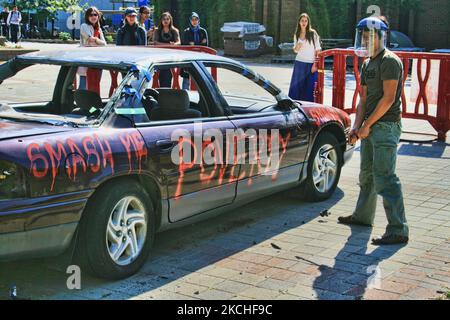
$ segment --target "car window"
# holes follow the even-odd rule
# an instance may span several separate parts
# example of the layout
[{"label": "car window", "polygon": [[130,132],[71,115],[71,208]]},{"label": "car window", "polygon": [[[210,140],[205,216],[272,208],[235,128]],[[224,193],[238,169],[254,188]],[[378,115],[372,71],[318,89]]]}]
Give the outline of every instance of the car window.
[{"label": "car window", "polygon": [[25,103],[48,102],[52,100],[54,88],[55,86],[60,68],[60,66],[48,65],[34,65],[20,71],[14,76],[5,80],[0,86],[0,99],[2,103],[14,104],[19,103]]},{"label": "car window", "polygon": [[158,65],[153,67],[150,72],[151,81],[146,82],[140,92],[142,100],[148,119],[143,118],[142,121],[147,122],[177,120],[194,119],[208,117],[210,116],[210,112],[206,98],[202,88],[199,84],[198,75],[195,71],[193,66],[189,64],[172,64],[168,65]]},{"label": "car window", "polygon": [[35,118],[73,121],[81,124],[86,120],[95,120],[102,112],[122,80],[122,74],[118,71],[95,69],[82,66],[65,66],[38,64],[23,69],[13,76],[4,80],[0,85],[0,97],[1,103],[9,106],[2,109],[2,115],[11,115],[12,110],[27,118]]},{"label": "car window", "polygon": [[109,99],[109,98],[122,80],[123,76],[120,72],[107,70],[89,68],[85,67],[79,67],[77,70],[77,83],[76,81],[77,89],[86,89],[97,92],[102,99]]},{"label": "car window", "polygon": [[[254,110],[259,110],[277,104],[277,101],[274,95],[276,93],[267,91],[267,83],[259,75],[251,73],[249,70],[232,68],[210,63],[203,63],[212,76],[212,69],[214,66],[217,70],[217,87],[228,105],[234,114],[245,113],[250,113]],[[254,108],[257,104],[259,108]]]}]

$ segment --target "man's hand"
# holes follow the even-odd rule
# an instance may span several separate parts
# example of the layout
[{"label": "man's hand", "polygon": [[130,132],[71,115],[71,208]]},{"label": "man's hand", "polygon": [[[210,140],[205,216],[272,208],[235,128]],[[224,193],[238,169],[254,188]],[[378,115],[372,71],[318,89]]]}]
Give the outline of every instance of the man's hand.
[{"label": "man's hand", "polygon": [[358,133],[359,129],[354,128],[354,129],[351,130],[349,134],[348,141],[349,139],[349,144],[353,145],[357,143],[356,142],[359,140]]},{"label": "man's hand", "polygon": [[359,139],[364,140],[368,138],[370,134],[370,127],[366,125],[363,125],[358,131],[358,135]]},{"label": "man's hand", "polygon": [[313,74],[317,72],[318,70],[317,64],[315,63],[314,63],[311,69],[311,73],[313,73]]}]

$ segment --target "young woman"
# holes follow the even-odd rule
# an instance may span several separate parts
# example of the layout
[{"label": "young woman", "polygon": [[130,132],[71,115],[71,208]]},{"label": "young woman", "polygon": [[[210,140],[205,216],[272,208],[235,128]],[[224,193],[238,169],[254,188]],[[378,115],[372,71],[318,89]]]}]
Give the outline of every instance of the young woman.
[{"label": "young woman", "polygon": [[[90,46],[95,47],[102,46],[106,46],[106,43],[103,32],[100,25],[101,13],[96,7],[91,7],[86,10],[85,15],[85,22],[81,25],[80,30],[80,46]],[[88,90],[96,92],[100,94],[100,84],[102,72],[97,69],[79,67],[78,72],[80,76],[80,80],[79,89],[84,89],[87,87]]]},{"label": "young woman", "polygon": [[[166,44],[175,45],[181,45],[179,30],[173,26],[173,20],[172,16],[169,12],[165,12],[161,15],[158,27],[154,32],[153,41],[155,45],[168,45]],[[166,88],[170,88],[172,85],[172,75],[171,70],[160,70],[159,79],[160,87]]]},{"label": "young woman", "polygon": [[202,28],[200,24],[200,17],[196,12],[192,12],[189,21],[189,27],[184,30],[182,37],[182,45],[192,45],[209,46],[208,35],[206,29]]},{"label": "young woman", "polygon": [[290,99],[299,100],[314,102],[314,87],[318,77],[318,70],[316,62],[317,55],[321,50],[320,38],[318,34],[311,26],[311,21],[309,16],[305,13],[300,15],[298,22],[297,29],[294,36],[294,52],[297,54],[292,77],[289,93]]},{"label": "young woman", "polygon": [[[141,6],[139,10],[139,23],[138,21],[139,26],[145,30],[146,30],[147,38],[147,43],[153,42],[154,26],[153,27],[152,22],[150,19],[151,13],[151,9],[147,6]],[[149,27],[147,22],[150,20],[150,24],[150,26]]]},{"label": "young woman", "polygon": [[106,43],[103,32],[100,25],[101,12],[95,7],[91,7],[86,10],[85,17],[85,22],[81,25],[80,30],[80,46],[106,46]]}]

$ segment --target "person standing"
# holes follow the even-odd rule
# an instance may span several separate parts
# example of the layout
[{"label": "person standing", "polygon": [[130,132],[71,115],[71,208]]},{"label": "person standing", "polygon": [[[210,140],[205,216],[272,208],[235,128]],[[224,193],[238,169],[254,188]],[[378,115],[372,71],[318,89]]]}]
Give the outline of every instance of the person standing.
[{"label": "person standing", "polygon": [[151,12],[150,8],[147,6],[141,6],[139,10],[139,23],[138,21],[139,26],[145,30],[146,30],[147,38],[147,43],[151,41],[153,38],[153,33],[151,29],[149,28],[148,27],[147,22],[148,22],[150,18]]},{"label": "person standing", "polygon": [[0,18],[1,29],[2,31],[0,35],[6,37],[8,40],[9,36],[8,26],[7,24],[9,13],[9,9],[8,7],[4,7],[2,12]]},{"label": "person standing", "polygon": [[[172,15],[168,12],[164,12],[160,17],[159,24],[157,28],[154,32],[153,41],[155,45],[180,45],[181,43],[179,30],[174,27]],[[160,70],[159,79],[160,87],[168,88],[172,88],[172,78],[173,78],[171,70]]]},{"label": "person standing", "polygon": [[[200,17],[196,12],[192,12],[189,19],[189,27],[184,30],[181,37],[181,45],[202,46],[209,46],[208,34],[206,30],[200,26]],[[183,78],[182,89],[185,90],[190,90],[190,78],[188,72],[182,72],[181,77]]]},{"label": "person standing", "polygon": [[20,35],[20,24],[22,19],[22,15],[19,11],[17,6],[14,6],[12,11],[9,14],[7,20],[7,25],[10,31],[11,42],[16,43],[18,42]]},{"label": "person standing", "polygon": [[184,45],[209,46],[209,42],[208,35],[206,29],[202,28],[200,24],[200,17],[196,12],[192,12],[192,13],[189,19],[189,27],[184,30],[181,39],[181,44]]},{"label": "person standing", "polygon": [[361,76],[361,97],[357,110],[356,118],[353,129],[350,133],[350,143],[354,144],[357,140],[361,139],[361,151],[360,192],[355,211],[351,216],[339,217],[338,221],[342,224],[372,226],[374,221],[378,195],[382,196],[388,223],[385,234],[380,237],[372,239],[374,245],[404,244],[409,242],[409,229],[405,214],[404,202],[401,184],[396,172],[397,150],[402,130],[401,117],[401,100],[403,85],[403,66],[399,57],[386,48],[386,40],[389,28],[387,24],[378,18],[372,17],[361,20],[358,25],[355,43],[355,53],[359,56],[367,58],[362,67]]},{"label": "person standing", "polygon": [[126,9],[125,14],[125,18],[124,23],[118,31],[117,33],[116,46],[147,46],[147,37],[146,30],[139,26],[137,18],[137,11],[132,7]]},{"label": "person standing", "polygon": [[299,18],[296,31],[294,37],[294,52],[297,54],[289,91],[289,97],[295,100],[300,100],[314,102],[314,88],[318,78],[318,69],[316,60],[318,54],[321,50],[320,38],[317,32],[311,27],[311,20],[308,14],[302,13]]},{"label": "person standing", "polygon": [[[85,21],[80,28],[80,46],[93,47],[106,46],[107,44],[100,24],[102,13],[95,7],[89,7],[85,13]],[[100,86],[102,71],[97,69],[80,67],[78,70],[80,77],[80,84],[79,89],[83,89],[87,87],[88,90],[96,92],[100,95]]]}]

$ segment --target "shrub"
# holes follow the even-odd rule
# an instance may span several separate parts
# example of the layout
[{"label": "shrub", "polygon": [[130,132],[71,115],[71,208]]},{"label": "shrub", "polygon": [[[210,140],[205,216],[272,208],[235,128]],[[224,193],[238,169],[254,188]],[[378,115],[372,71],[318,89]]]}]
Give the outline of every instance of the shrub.
[{"label": "shrub", "polygon": [[61,32],[59,35],[59,39],[65,42],[70,40],[71,39],[71,35],[69,33],[65,32]]}]

